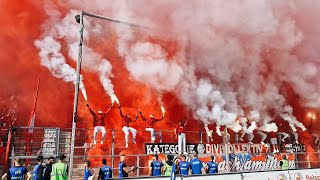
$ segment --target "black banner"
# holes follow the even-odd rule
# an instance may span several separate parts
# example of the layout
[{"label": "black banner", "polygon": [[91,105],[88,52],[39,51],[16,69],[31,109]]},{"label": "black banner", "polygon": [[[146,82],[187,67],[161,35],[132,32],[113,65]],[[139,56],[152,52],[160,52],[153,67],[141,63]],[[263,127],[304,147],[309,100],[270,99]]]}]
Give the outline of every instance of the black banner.
[{"label": "black banner", "polygon": [[[178,154],[178,145],[173,143],[160,143],[156,144],[148,143],[146,144],[145,145],[145,153],[148,154]],[[196,145],[194,144],[187,144],[186,147],[187,153],[193,153],[195,152],[194,149]]]},{"label": "black banner", "polygon": [[286,144],[285,147],[286,152],[289,153],[304,152],[306,151],[305,146],[304,144]]}]

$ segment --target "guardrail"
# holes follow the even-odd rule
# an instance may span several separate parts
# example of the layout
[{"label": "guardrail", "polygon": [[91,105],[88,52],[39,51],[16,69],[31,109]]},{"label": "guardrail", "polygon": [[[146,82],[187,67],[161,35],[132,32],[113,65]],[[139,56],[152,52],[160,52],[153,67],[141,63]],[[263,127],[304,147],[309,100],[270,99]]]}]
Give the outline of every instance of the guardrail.
[{"label": "guardrail", "polygon": [[[30,142],[32,149],[31,155],[41,154],[48,154],[50,151],[52,155],[56,155],[60,153],[69,153],[70,144],[71,138],[71,128],[38,127],[33,128],[33,134]],[[103,152],[108,152],[108,154],[112,154],[115,150],[120,148],[125,149],[124,137],[124,133],[120,130],[110,129],[106,129],[106,135],[105,140],[103,146],[104,147]],[[89,149],[93,142],[93,129],[76,128],[76,132],[75,145],[75,149],[79,149],[75,152],[75,156],[84,155],[86,150]],[[19,155],[25,155],[25,142],[26,144],[25,134],[29,129],[29,127],[14,127],[15,131],[13,146],[14,146],[14,154]],[[188,137],[188,143],[198,143],[204,142],[206,136],[205,132],[187,131],[186,133]],[[173,131],[164,130],[160,130],[157,137],[156,142],[162,143],[166,141],[172,142],[175,138]],[[146,131],[137,130],[137,141],[144,142],[150,142],[150,132]],[[97,139],[98,145],[101,137],[101,133],[98,133]],[[99,155],[100,152],[92,152],[92,154]],[[130,149],[130,143],[129,146]]]}]

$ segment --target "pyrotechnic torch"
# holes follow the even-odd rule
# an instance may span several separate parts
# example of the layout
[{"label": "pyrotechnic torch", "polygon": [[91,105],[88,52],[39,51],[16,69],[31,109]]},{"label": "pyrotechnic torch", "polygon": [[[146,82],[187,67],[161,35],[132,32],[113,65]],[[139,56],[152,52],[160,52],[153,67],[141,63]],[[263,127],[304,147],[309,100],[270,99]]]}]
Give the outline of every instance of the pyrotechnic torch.
[{"label": "pyrotechnic torch", "polygon": [[163,116],[164,118],[165,111],[164,107],[161,105],[162,118]]},{"label": "pyrotechnic torch", "polygon": [[116,95],[114,94],[115,95],[111,95],[112,106],[114,103],[115,101],[118,105],[119,107],[120,105],[119,101]]}]

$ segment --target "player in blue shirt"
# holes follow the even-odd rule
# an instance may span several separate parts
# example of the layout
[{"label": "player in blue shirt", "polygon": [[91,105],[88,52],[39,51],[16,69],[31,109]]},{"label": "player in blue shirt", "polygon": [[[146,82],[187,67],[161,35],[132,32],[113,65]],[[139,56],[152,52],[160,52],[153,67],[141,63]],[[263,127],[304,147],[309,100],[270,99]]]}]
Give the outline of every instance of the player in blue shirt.
[{"label": "player in blue shirt", "polygon": [[178,167],[180,174],[185,176],[189,174],[189,164],[190,163],[186,162],[186,157],[185,155],[181,155],[181,160],[178,165]]},{"label": "player in blue shirt", "polygon": [[132,168],[126,166],[125,161],[126,157],[125,155],[121,155],[120,158],[119,167],[118,165],[119,175],[120,180],[123,177],[128,177],[128,173],[135,171],[138,168],[134,166],[130,167]]},{"label": "player in blue shirt", "polygon": [[157,154],[154,154],[153,156],[153,160],[150,165],[151,169],[150,167],[150,173],[149,171],[150,176],[161,176],[161,170],[164,165],[163,164],[159,159]]},{"label": "player in blue shirt", "polygon": [[11,167],[2,177],[2,179],[6,179],[5,178],[8,177],[7,179],[11,179],[22,180],[24,179],[25,175],[27,175],[27,180],[30,180],[32,176],[30,172],[28,172],[27,168],[23,166],[22,167],[23,161],[21,158],[16,158],[14,167]]},{"label": "player in blue shirt", "polygon": [[33,174],[33,180],[43,180],[43,172],[44,168],[42,164],[44,162],[43,158],[44,157],[40,155],[40,156],[37,157],[38,164],[34,167]]},{"label": "player in blue shirt", "polygon": [[98,180],[102,180],[111,179],[112,177],[112,168],[109,166],[107,166],[107,161],[108,160],[104,159],[102,161],[103,166],[101,167],[99,171],[99,175]]},{"label": "player in blue shirt", "polygon": [[95,175],[93,171],[90,167],[91,162],[88,160],[86,162],[85,160],[84,168],[85,166],[84,171],[84,180],[89,180],[89,176],[91,179],[94,179]]},{"label": "player in blue shirt", "polygon": [[194,158],[189,162],[191,170],[191,173],[194,174],[202,174],[202,171],[204,171],[203,166],[203,165],[202,161],[198,159],[198,154],[196,153],[194,153]]},{"label": "player in blue shirt", "polygon": [[215,156],[211,156],[211,161],[208,162],[207,165],[206,169],[208,174],[214,174],[218,173],[218,164],[215,160]]}]

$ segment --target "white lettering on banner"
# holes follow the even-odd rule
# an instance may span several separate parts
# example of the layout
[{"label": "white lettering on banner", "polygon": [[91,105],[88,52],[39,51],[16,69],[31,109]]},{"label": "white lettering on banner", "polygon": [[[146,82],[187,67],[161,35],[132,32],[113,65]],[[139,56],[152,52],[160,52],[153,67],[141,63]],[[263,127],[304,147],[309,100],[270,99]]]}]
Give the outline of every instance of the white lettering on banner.
[{"label": "white lettering on banner", "polygon": [[160,154],[160,149],[159,149],[157,144],[154,148],[154,153],[152,154]]},{"label": "white lettering on banner", "polygon": [[57,129],[44,129],[44,136],[43,143],[41,151],[42,151],[42,155],[54,155],[56,153],[56,149],[57,133]]},{"label": "white lettering on banner", "polygon": [[206,144],[205,146],[206,148],[206,152],[211,152],[212,151],[211,148],[210,144]]},{"label": "white lettering on banner", "polygon": [[[146,154],[178,154],[178,145],[176,144],[146,144],[145,146],[145,150]],[[195,152],[194,151],[195,145],[191,144],[187,144],[186,147],[187,152],[191,154]]]},{"label": "white lettering on banner", "polygon": [[194,149],[195,145],[189,145],[186,147],[190,149],[186,150],[191,153],[194,153]]},{"label": "white lettering on banner", "polygon": [[[216,144],[215,143],[214,148],[215,151],[213,152],[219,152],[219,147],[221,147],[221,145]],[[209,145],[210,147],[210,144],[208,144]],[[211,149],[213,149],[212,147]],[[211,146],[212,146],[213,145],[211,145]]]},{"label": "white lettering on banner", "polygon": [[[252,156],[249,154],[239,154],[235,155],[233,153],[230,157],[229,166],[230,164],[230,169],[232,172],[247,171],[258,171],[273,170],[277,170],[280,168],[279,163],[280,165],[280,161],[276,158],[272,156],[268,156],[263,160],[265,161],[259,160],[252,160]],[[218,165],[219,172],[225,172],[226,170],[226,163],[224,159],[223,161],[219,162]],[[295,162],[293,160],[289,160],[289,168],[294,170],[295,166]]]},{"label": "white lettering on banner", "polygon": [[146,145],[146,148],[147,154],[152,154],[153,153],[152,148],[151,150],[152,145]]},{"label": "white lettering on banner", "polygon": [[167,143],[165,146],[165,152],[164,150],[165,154],[169,154],[170,153],[169,149],[169,145]]},{"label": "white lettering on banner", "polygon": [[305,150],[305,145],[303,144],[286,144],[285,147],[286,152],[290,153],[291,152],[305,152],[306,148]]},{"label": "white lettering on banner", "polygon": [[304,180],[319,180],[320,178],[320,169],[306,169],[304,170],[289,170],[290,177],[295,180],[297,179]]},{"label": "white lettering on banner", "polygon": [[[196,144],[198,145],[193,144],[189,144],[185,146],[188,153],[193,153],[196,149],[199,154],[207,153],[205,154],[216,154],[225,153],[226,151],[226,146],[223,144]],[[267,152],[269,148],[269,146],[268,145],[265,149],[265,145],[259,144],[230,144],[232,145],[227,145],[227,150],[228,148],[229,153],[258,153]],[[145,145],[146,153],[149,154],[156,154],[154,153],[161,154],[174,154],[178,153],[178,148],[177,144],[147,144]]]},{"label": "white lettering on banner", "polygon": [[[252,144],[254,145],[246,144],[230,144],[232,145],[228,145],[229,152],[231,153],[235,152],[244,153],[262,153],[263,151],[267,152],[269,148],[268,144],[266,148],[265,147],[264,149],[265,145],[259,144]],[[218,144],[206,144],[205,146],[206,152],[204,153],[211,154],[225,153],[225,149],[224,145]]]}]

